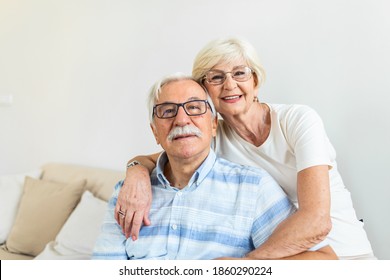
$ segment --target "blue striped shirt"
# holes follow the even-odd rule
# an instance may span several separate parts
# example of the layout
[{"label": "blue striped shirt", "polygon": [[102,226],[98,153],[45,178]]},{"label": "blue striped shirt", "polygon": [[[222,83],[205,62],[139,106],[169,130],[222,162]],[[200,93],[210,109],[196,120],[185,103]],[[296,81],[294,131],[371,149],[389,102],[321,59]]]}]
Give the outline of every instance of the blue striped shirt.
[{"label": "blue striped shirt", "polygon": [[120,189],[123,184],[123,180],[117,184],[113,195],[109,202],[101,233],[97,240],[92,258],[97,259],[210,259],[224,256],[241,257],[263,243],[271,234],[279,223],[296,210],[276,181],[265,171],[255,168],[236,164],[218,157],[211,150],[209,155],[193,175],[187,186],[180,190],[171,186],[163,174],[164,167],[167,161],[167,157],[165,153],[160,156],[157,166],[151,175],[153,198],[149,216],[152,224],[141,228],[138,240],[126,239],[120,227],[114,218],[114,210]]}]

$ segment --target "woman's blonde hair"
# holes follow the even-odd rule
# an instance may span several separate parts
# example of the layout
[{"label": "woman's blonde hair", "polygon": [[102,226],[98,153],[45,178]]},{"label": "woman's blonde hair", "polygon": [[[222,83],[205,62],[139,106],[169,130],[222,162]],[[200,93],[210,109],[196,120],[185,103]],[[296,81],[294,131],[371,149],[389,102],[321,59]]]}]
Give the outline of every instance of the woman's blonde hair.
[{"label": "woman's blonde hair", "polygon": [[244,40],[236,38],[228,38],[226,39],[218,39],[210,42],[199,52],[194,61],[192,75],[197,82],[203,83],[204,77],[206,72],[219,64],[240,59],[244,60],[251,69],[253,69],[255,82],[257,87],[261,86],[265,79],[265,71],[260,62],[255,49],[250,43]]}]

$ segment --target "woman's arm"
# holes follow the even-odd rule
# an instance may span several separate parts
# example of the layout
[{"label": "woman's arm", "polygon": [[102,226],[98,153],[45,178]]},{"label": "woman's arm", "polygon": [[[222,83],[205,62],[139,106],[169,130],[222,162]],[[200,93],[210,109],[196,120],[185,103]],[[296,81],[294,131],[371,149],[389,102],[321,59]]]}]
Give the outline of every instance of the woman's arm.
[{"label": "woman's arm", "polygon": [[316,244],[325,239],[331,228],[330,209],[330,193],[328,165],[310,167],[299,172],[297,178],[297,192],[299,208],[296,212],[281,223],[278,226],[266,242],[247,255],[249,258],[262,259],[278,259],[296,255],[307,250]]},{"label": "woman's arm", "polygon": [[[138,156],[130,160],[129,162],[136,160],[142,164],[133,166],[127,169],[123,186],[120,191],[115,208],[114,216],[119,225],[121,226],[126,238],[131,237],[135,241],[138,237],[139,231],[143,222],[146,225],[151,225],[150,221],[148,217],[152,198],[150,178],[150,174],[156,166],[157,159],[160,153],[156,153],[148,156]],[[126,213],[125,217],[119,216],[119,210]]]},{"label": "woman's arm", "polygon": [[[281,258],[279,259],[286,260],[338,260],[338,257],[334,251],[331,246],[327,245],[315,251],[307,251],[294,255],[287,257]],[[217,258],[217,260],[255,260],[255,258],[246,256],[247,257],[239,258],[231,258],[227,257]]]},{"label": "woman's arm", "polygon": [[316,251],[307,251],[291,256],[283,258],[281,259],[288,260],[338,260],[338,258],[332,247],[328,245],[319,249]]}]

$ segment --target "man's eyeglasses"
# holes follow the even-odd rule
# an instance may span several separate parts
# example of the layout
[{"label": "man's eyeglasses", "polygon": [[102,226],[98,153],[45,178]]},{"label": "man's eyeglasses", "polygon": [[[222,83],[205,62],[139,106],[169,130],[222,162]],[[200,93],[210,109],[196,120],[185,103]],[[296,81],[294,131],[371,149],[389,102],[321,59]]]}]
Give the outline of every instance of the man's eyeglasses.
[{"label": "man's eyeglasses", "polygon": [[230,72],[225,72],[221,70],[210,70],[205,74],[204,79],[205,79],[207,83],[214,85],[219,85],[224,83],[226,79],[227,74],[230,73],[232,78],[236,81],[241,82],[247,81],[251,78],[253,70],[247,66],[237,66]]},{"label": "man's eyeglasses", "polygon": [[[209,106],[210,106],[207,100],[192,100],[182,103],[164,103],[158,104],[153,107],[153,114],[159,118],[164,119],[172,118],[176,116],[180,107],[183,107],[184,110],[188,116],[198,116],[206,113],[208,105]],[[210,109],[211,111],[211,106]]]}]

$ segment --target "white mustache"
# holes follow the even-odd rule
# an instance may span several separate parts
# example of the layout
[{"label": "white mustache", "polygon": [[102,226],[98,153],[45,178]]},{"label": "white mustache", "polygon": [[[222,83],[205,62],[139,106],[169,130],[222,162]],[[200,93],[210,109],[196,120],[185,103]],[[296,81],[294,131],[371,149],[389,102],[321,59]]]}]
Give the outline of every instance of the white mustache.
[{"label": "white mustache", "polygon": [[202,137],[202,132],[196,127],[191,125],[187,125],[182,127],[179,126],[175,127],[172,129],[167,137],[167,141],[171,141],[176,138],[182,136],[190,135],[194,135],[198,137]]}]

